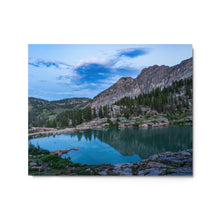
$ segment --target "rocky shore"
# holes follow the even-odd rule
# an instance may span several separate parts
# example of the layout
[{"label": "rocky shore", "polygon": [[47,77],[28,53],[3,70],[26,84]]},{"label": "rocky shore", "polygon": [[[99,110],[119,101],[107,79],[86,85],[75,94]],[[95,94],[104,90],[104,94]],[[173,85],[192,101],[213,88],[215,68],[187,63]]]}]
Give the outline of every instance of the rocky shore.
[{"label": "rocky shore", "polygon": [[[107,118],[104,118],[100,119],[96,119],[89,122],[86,122],[79,125],[75,127],[61,129],[49,128],[42,128],[38,127],[29,129],[28,132],[28,138],[30,139],[42,137],[47,136],[62,134],[67,133],[72,133],[78,131],[82,131],[90,129],[94,129],[109,128],[109,124]],[[120,119],[115,118],[111,118],[112,123],[116,123],[118,119],[119,120],[118,124],[118,128],[123,128],[138,127],[142,128],[153,127],[164,127],[169,126],[169,122],[166,118],[162,117],[156,118],[158,119],[152,119],[150,120],[142,119],[140,123],[140,118],[138,117],[130,119],[127,119],[123,117],[118,118]]]},{"label": "rocky shore", "polygon": [[111,175],[130,176],[134,175],[141,176],[162,176],[166,175],[181,176],[191,176],[192,174],[192,150],[186,150],[184,151],[178,152],[176,153],[168,152],[154,155],[145,160],[143,160],[139,162],[134,163],[130,163],[118,164],[114,166],[109,168],[109,167],[104,168],[102,167],[101,171],[97,172],[101,175]]},{"label": "rocky shore", "polygon": [[132,163],[125,163],[114,165],[105,164],[99,165],[88,165],[76,163],[71,162],[69,157],[64,159],[59,156],[63,155],[58,152],[52,152],[44,154],[36,155],[31,155],[29,152],[29,175],[62,175],[75,176],[82,175],[89,176],[87,175],[110,176],[192,176],[193,171],[192,170],[192,150],[185,150],[180,152],[167,152],[154,155],[144,160],[138,162]]}]

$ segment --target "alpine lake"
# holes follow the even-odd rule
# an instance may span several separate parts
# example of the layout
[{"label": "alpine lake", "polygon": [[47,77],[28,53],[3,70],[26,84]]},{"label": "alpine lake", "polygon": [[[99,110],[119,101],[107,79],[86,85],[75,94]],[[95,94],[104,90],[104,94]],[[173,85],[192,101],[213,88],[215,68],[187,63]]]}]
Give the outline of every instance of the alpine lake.
[{"label": "alpine lake", "polygon": [[165,127],[143,128],[126,128],[120,129],[114,128],[80,131],[68,134],[63,134],[33,139],[29,140],[29,142],[36,146],[39,146],[50,151],[74,148],[79,148],[78,151],[71,150],[66,154],[62,155],[63,158],[70,157],[72,162],[91,165],[110,164],[128,163],[140,161],[152,155],[169,151],[176,152],[188,149],[192,149],[192,126],[185,125],[187,126],[171,126]]}]

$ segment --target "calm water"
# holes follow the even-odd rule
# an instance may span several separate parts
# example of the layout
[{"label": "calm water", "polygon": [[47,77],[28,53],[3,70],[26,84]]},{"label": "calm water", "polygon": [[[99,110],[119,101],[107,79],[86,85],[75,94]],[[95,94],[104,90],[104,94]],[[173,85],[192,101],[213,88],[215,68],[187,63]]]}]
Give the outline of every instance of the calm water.
[{"label": "calm water", "polygon": [[146,158],[151,155],[168,151],[174,152],[192,148],[192,126],[170,126],[165,128],[137,128],[115,129],[91,130],[69,134],[64,134],[35,139],[28,141],[35,145],[39,144],[41,148],[47,149],[51,151],[53,150],[73,148],[78,148],[81,150],[75,151],[71,151],[61,157],[70,157],[73,162],[88,164],[90,165],[95,164],[100,164],[104,163],[109,164],[114,164],[132,162],[136,162]]}]

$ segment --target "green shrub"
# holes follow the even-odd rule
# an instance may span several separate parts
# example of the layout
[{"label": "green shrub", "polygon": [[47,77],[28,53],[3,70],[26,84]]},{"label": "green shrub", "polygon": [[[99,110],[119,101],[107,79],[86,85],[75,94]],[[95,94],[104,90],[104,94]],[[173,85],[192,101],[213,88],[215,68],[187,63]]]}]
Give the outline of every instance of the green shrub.
[{"label": "green shrub", "polygon": [[42,161],[45,162],[55,162],[59,160],[61,158],[57,155],[53,155],[49,154],[50,155],[46,155],[41,158]]},{"label": "green shrub", "polygon": [[60,160],[58,161],[53,161],[51,165],[51,168],[58,169],[64,169],[66,165],[65,161],[64,160]]},{"label": "green shrub", "polygon": [[133,124],[133,127],[139,127],[140,123],[136,122]]},{"label": "green shrub", "polygon": [[37,155],[46,154],[44,155],[49,154],[49,151],[41,148],[40,147],[39,145],[36,147],[32,144],[30,142],[28,150],[29,155]]}]

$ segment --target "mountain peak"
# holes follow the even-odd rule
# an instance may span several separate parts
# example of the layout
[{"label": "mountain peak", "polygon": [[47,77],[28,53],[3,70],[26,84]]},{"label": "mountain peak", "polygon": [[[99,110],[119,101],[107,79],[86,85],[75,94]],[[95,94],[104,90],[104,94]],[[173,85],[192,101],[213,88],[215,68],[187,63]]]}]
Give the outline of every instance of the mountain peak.
[{"label": "mountain peak", "polygon": [[128,82],[132,82],[134,79],[131,77],[122,77],[115,83],[121,83]]},{"label": "mountain peak", "polygon": [[135,79],[131,77],[123,77],[119,79],[116,83],[95,97],[94,98],[91,104],[92,107],[97,107],[101,105],[111,104],[117,101],[126,96],[134,98],[140,94],[144,93],[148,93],[154,89],[158,87],[162,88],[171,85],[173,81],[183,79],[192,76],[193,67],[192,62],[192,58],[180,62],[181,63],[171,67],[164,65],[161,66],[155,65],[142,69],[141,73]]}]

